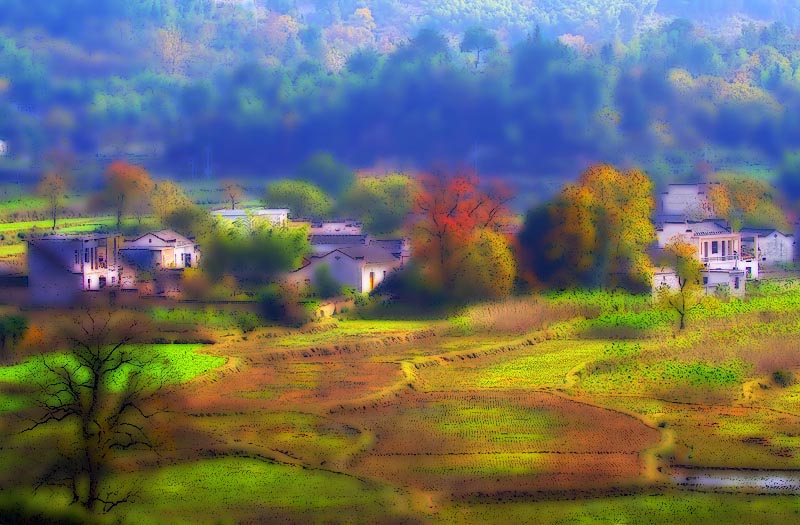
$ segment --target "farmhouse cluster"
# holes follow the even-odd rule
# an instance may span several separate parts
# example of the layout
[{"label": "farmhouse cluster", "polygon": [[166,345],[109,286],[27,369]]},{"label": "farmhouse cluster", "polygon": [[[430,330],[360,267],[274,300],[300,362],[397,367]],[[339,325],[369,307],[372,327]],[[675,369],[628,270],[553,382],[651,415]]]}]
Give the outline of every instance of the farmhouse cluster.
[{"label": "farmhouse cluster", "polygon": [[[28,240],[28,280],[31,303],[39,305],[67,305],[79,303],[84,292],[115,291],[150,296],[168,296],[180,294],[182,277],[186,269],[200,267],[202,258],[200,247],[195,241],[168,228],[129,238],[116,233],[76,235],[52,235]],[[336,281],[361,293],[368,293],[374,290],[388,274],[404,265],[411,255],[408,239],[376,239],[362,232],[361,225],[353,221],[313,222],[289,221],[289,209],[269,209],[257,208],[246,210],[216,210],[211,215],[233,222],[267,221],[272,226],[309,226],[309,239],[312,251],[299,268],[283,277],[288,282],[298,284],[312,284],[318,269],[326,265]]]},{"label": "farmhouse cluster", "polygon": [[[202,264],[201,250],[195,241],[173,230],[166,229],[128,238],[115,234],[54,235],[28,240],[29,285],[31,302],[35,304],[75,304],[85,292],[105,290],[127,292],[150,296],[173,296],[181,294],[182,278],[186,269],[198,267]],[[661,194],[655,219],[656,237],[650,255],[655,264],[653,271],[653,290],[679,287],[680,280],[675,269],[661,264],[664,248],[676,238],[694,247],[697,259],[702,263],[702,286],[706,294],[721,293],[736,296],[744,296],[747,281],[763,278],[765,270],[795,261],[797,248],[794,234],[771,228],[751,228],[746,225],[736,230],[718,216],[709,199],[714,183],[672,184]],[[407,263],[411,255],[409,239],[377,239],[363,232],[360,223],[353,221],[312,221],[290,220],[290,209],[218,209],[211,214],[219,219],[250,225],[261,220],[274,227],[308,227],[311,250],[300,266],[282,277],[283,281],[297,285],[311,285],[323,267],[332,279],[361,293],[370,293],[390,274]]]},{"label": "farmhouse cluster", "polygon": [[[763,270],[792,262],[797,256],[795,234],[780,231],[774,228],[759,228],[743,227],[736,231],[726,221],[719,219],[709,199],[710,190],[715,183],[673,184],[661,195],[656,220],[657,250],[654,259],[658,258],[657,252],[664,249],[670,241],[677,238],[696,247],[696,256],[703,265],[702,284],[706,294],[722,292],[734,296],[744,296],[747,280],[759,279]],[[678,276],[672,267],[655,268],[653,282],[654,291],[661,287],[678,288]]]}]

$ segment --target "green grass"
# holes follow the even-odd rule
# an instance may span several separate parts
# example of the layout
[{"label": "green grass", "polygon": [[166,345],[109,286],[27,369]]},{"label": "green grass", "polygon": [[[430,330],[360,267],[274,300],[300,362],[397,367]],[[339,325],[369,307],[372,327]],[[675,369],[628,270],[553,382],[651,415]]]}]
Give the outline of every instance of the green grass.
[{"label": "green grass", "polygon": [[[323,519],[352,519],[356,516],[365,523],[384,514],[391,515],[391,492],[346,475],[242,458],[225,458],[208,460],[162,468],[146,476],[146,482],[142,484],[137,504],[119,511],[129,523],[168,523],[172,524],[225,523],[224,518],[236,516],[239,520],[243,516],[259,517],[265,523],[290,517],[296,520],[304,517],[310,523]],[[131,482],[137,477],[131,474]]]},{"label": "green grass", "polygon": [[684,387],[718,389],[729,389],[738,388],[748,377],[749,367],[737,358],[721,363],[711,363],[699,361],[686,362],[680,361],[663,360],[652,362],[640,362],[636,360],[630,362],[612,363],[589,374],[581,380],[581,386],[586,392],[597,393],[652,393],[654,388],[658,391]]},{"label": "green grass", "polygon": [[424,379],[426,388],[432,390],[473,389],[521,389],[563,386],[568,372],[579,365],[603,355],[604,350],[612,343],[608,341],[558,341],[547,341],[547,342],[525,348],[524,352],[529,355],[520,356],[517,352],[514,357],[506,356],[499,362],[495,359],[493,364],[469,363],[463,366],[454,365],[420,370],[420,376]]},{"label": "green grass", "polygon": [[[167,383],[182,383],[190,380],[225,363],[225,358],[198,353],[204,346],[197,344],[177,344],[173,345],[146,345],[134,348],[136,353],[143,354],[153,361],[145,369],[145,373],[156,380],[164,377]],[[20,364],[0,368],[0,382],[19,384],[31,383],[47,375],[45,364],[41,358],[32,358]],[[43,357],[51,366],[75,365],[74,358],[63,353],[55,353]],[[128,372],[123,368],[116,372],[111,379],[111,388],[120,388]]]},{"label": "green grass", "polygon": [[275,339],[270,345],[278,347],[301,348],[333,344],[338,344],[352,340],[360,341],[364,338],[401,337],[417,332],[428,330],[432,328],[432,323],[428,321],[382,320],[348,320],[346,321],[338,321],[327,330],[311,333],[297,333]]},{"label": "green grass", "polygon": [[456,525],[471,523],[535,523],[541,525],[588,525],[592,524],[625,525],[642,525],[672,523],[679,523],[687,525],[708,525],[721,523],[764,524],[779,524],[796,523],[800,518],[800,498],[787,496],[775,496],[723,495],[677,492],[661,495],[645,495],[625,497],[538,502],[467,504],[454,505],[438,515],[438,522]]},{"label": "green grass", "polygon": [[26,245],[23,243],[16,243],[18,244],[4,245],[0,245],[0,258],[5,257],[11,257],[16,256],[22,254],[26,252]]}]

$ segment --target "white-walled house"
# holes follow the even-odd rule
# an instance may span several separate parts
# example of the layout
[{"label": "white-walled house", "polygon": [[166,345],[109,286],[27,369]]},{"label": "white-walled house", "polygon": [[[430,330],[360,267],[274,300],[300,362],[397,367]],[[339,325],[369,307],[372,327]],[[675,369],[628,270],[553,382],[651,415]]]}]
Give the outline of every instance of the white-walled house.
[{"label": "white-walled house", "polygon": [[[167,229],[154,232],[150,232],[128,241],[120,251],[120,256],[124,264],[121,274],[121,285],[123,289],[140,289],[144,282],[156,282],[154,293],[179,291],[179,274],[186,268],[198,267],[200,260],[200,251],[198,246],[190,239],[172,230]],[[170,277],[165,272],[178,273]]]},{"label": "white-walled house", "polygon": [[9,147],[7,142],[3,140],[0,140],[0,157],[7,156],[9,153]]},{"label": "white-walled house", "polygon": [[70,305],[80,301],[82,292],[101,290],[105,288],[119,288],[121,280],[121,261],[119,251],[122,246],[122,237],[116,234],[93,234],[91,235],[55,235],[29,240],[27,258],[30,299],[33,304],[42,305]]},{"label": "white-walled house", "polygon": [[346,286],[350,286],[362,293],[370,293],[391,273],[402,266],[402,261],[389,250],[382,246],[375,244],[367,245],[345,245],[321,255],[312,255],[301,268],[291,273],[288,280],[300,284],[312,284],[316,273],[320,267],[327,266],[333,279]]},{"label": "white-walled house", "polygon": [[[658,246],[662,249],[674,238],[679,237],[685,242],[695,246],[698,259],[703,263],[705,269],[702,274],[703,284],[706,293],[714,293],[723,287],[733,296],[742,296],[745,292],[745,280],[759,278],[759,267],[758,262],[752,253],[747,252],[742,243],[742,235],[738,232],[734,232],[719,222],[712,219],[695,222],[687,221],[665,222],[657,227]],[[663,268],[655,273],[653,285],[655,290],[660,286],[677,287],[677,278],[671,269]]]},{"label": "white-walled house", "polygon": [[698,220],[702,219],[713,218],[715,213],[709,201],[709,193],[712,187],[718,183],[692,183],[688,184],[669,184],[667,190],[660,195],[659,212],[662,216],[670,216],[678,218]]},{"label": "white-walled house", "polygon": [[759,263],[766,266],[771,266],[784,263],[790,263],[794,260],[795,254],[795,236],[792,234],[787,234],[773,228],[764,229],[760,228],[742,228],[740,231],[744,248],[754,254]]},{"label": "white-walled house", "polygon": [[291,210],[288,209],[247,208],[243,209],[222,209],[211,211],[212,215],[218,217],[234,222],[244,222],[249,223],[250,221],[261,220],[268,221],[274,226],[286,226],[289,221],[288,217]]}]

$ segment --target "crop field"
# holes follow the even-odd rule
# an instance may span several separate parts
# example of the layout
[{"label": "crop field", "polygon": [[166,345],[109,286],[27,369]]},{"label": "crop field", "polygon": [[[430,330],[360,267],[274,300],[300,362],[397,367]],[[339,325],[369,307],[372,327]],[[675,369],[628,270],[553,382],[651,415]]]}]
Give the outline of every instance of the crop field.
[{"label": "crop field", "polygon": [[[673,480],[675,468],[763,473],[800,471],[800,386],[793,378],[799,371],[797,287],[764,288],[747,301],[709,302],[696,310],[686,331],[676,332],[673,319],[636,297],[562,295],[472,309],[448,320],[412,321],[332,319],[298,328],[262,327],[244,335],[236,325],[236,313],[184,306],[143,311],[160,326],[164,338],[186,337],[187,327],[199,325],[214,344],[148,345],[141,350],[157,357],[155,374],[171,369],[173,387],[165,394],[171,421],[156,459],[135,452],[121,457],[110,481],[117,488],[137,487],[137,500],[114,509],[108,519],[131,523],[442,523],[707,523],[736,518],[743,522],[784,523],[796,521],[800,510],[795,496],[709,487],[686,489]],[[25,384],[40,373],[41,359],[28,354],[0,368],[0,426],[7,435],[32,406]],[[12,434],[0,449],[0,460],[6,473],[25,470],[26,457],[65,439],[66,432],[43,428],[24,435]],[[34,508],[65,498],[66,493],[47,487],[34,492],[12,491]],[[33,314],[33,323],[46,323],[46,311]],[[0,475],[0,486],[8,489],[12,480]],[[504,319],[512,311],[525,322]],[[613,326],[624,328],[613,338]]]}]

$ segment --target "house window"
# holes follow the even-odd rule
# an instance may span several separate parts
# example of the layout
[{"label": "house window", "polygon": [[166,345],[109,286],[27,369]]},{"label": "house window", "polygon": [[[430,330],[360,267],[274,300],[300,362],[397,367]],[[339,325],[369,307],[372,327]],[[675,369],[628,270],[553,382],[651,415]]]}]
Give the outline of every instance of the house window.
[{"label": "house window", "polygon": [[90,253],[88,247],[86,250],[85,248],[84,261],[85,263],[89,263],[90,259]]},{"label": "house window", "polygon": [[719,242],[717,241],[713,241],[712,244],[711,248],[712,250],[712,254],[718,254],[719,252]]},{"label": "house window", "polygon": [[737,291],[740,287],[740,279],[738,276],[734,278],[734,289],[737,289]]},{"label": "house window", "polygon": [[707,285],[709,281],[709,278],[707,277],[703,277],[703,285]]},{"label": "house window", "polygon": [[79,255],[78,250],[75,250],[74,253],[74,263],[75,265],[79,264],[80,260],[79,259]]},{"label": "house window", "polygon": [[87,279],[87,289],[91,289],[91,279]]},{"label": "house window", "polygon": [[369,291],[373,291],[375,284],[375,273],[376,272],[372,271],[369,274]]}]

